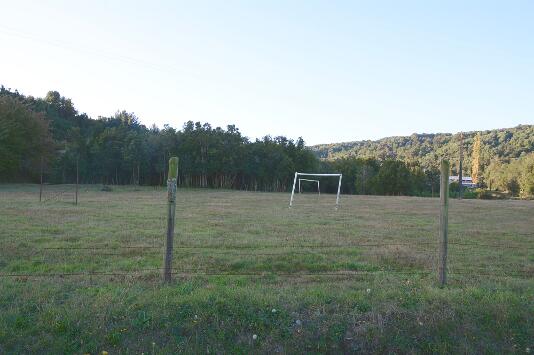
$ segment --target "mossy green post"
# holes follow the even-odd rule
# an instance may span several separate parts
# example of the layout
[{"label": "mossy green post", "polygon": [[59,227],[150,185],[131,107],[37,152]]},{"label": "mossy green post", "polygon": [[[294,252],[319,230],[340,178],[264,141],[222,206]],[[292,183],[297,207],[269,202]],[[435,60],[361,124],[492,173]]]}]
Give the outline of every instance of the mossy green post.
[{"label": "mossy green post", "polygon": [[443,287],[446,283],[447,252],[448,236],[448,228],[449,184],[449,162],[446,160],[442,160],[441,163],[440,196],[440,218],[439,241],[438,280],[441,287]]},{"label": "mossy green post", "polygon": [[169,160],[169,168],[167,185],[168,189],[168,205],[167,228],[166,249],[164,261],[164,282],[170,282],[172,274],[172,265],[173,241],[175,220],[176,198],[177,179],[178,171],[178,157],[171,157]]}]

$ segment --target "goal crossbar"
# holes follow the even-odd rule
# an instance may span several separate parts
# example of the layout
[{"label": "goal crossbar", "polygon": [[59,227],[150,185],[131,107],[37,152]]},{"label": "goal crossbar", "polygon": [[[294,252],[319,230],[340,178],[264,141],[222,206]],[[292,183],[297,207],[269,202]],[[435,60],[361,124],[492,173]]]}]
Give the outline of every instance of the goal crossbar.
[{"label": "goal crossbar", "polygon": [[326,173],[321,174],[305,173],[297,173],[299,172],[295,173],[300,176],[337,176],[341,177],[343,175],[339,173]]},{"label": "goal crossbar", "polygon": [[[307,176],[328,177],[339,177],[339,179],[336,200],[336,209],[339,207],[340,189],[341,188],[342,174],[338,173],[321,173],[317,174],[311,173],[303,173],[295,172],[293,185],[291,195],[289,206],[289,208],[291,208],[293,204],[295,189],[298,177],[301,176]],[[299,181],[299,186],[300,184],[300,179]]]}]

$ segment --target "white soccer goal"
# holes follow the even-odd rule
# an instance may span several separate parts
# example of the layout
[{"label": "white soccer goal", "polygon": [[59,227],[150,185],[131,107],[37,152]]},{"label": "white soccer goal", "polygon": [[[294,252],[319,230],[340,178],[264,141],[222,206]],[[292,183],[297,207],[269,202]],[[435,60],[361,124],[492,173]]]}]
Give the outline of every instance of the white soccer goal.
[{"label": "white soccer goal", "polygon": [[[289,206],[289,208],[291,208],[293,204],[295,189],[298,177],[300,176],[321,177],[339,177],[339,178],[336,201],[336,209],[339,207],[340,189],[341,188],[342,174],[323,174],[303,173],[295,172],[294,180],[291,195]],[[300,190],[300,180],[299,182],[299,192]]]},{"label": "white soccer goal", "polygon": [[302,193],[302,190],[301,181],[314,182],[317,184],[317,191],[320,196],[320,181],[318,180],[310,179],[306,179],[300,178],[298,179],[299,183],[298,185],[299,187],[299,193]]}]

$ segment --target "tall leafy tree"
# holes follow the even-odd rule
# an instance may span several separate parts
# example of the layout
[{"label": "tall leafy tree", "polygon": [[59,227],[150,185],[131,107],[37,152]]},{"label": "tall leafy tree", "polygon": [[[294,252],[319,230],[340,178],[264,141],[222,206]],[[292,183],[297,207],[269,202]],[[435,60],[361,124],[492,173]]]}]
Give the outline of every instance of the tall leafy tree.
[{"label": "tall leafy tree", "polygon": [[482,151],[481,142],[481,137],[478,133],[475,137],[473,146],[472,157],[472,162],[471,175],[474,183],[479,183],[481,178],[481,161],[480,163],[481,155],[481,149]]},{"label": "tall leafy tree", "polygon": [[48,123],[42,114],[33,112],[25,105],[16,98],[8,96],[0,96],[0,178],[16,177],[19,178],[29,177],[38,175],[39,165],[42,159],[48,159],[53,151],[53,144],[49,134]]}]

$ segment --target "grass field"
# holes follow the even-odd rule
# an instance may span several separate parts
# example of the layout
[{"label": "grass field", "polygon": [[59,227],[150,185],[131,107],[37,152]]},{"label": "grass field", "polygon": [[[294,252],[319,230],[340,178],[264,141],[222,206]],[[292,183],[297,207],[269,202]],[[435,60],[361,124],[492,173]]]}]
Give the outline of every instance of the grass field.
[{"label": "grass field", "polygon": [[335,195],[298,195],[293,209],[287,209],[289,194],[206,190],[178,190],[174,261],[174,283],[162,286],[161,277],[166,220],[166,192],[160,188],[117,188],[105,193],[96,186],[82,186],[79,206],[72,205],[72,195],[39,204],[37,185],[0,185],[0,353],[166,353],[184,352],[219,353],[335,353],[374,352],[421,353],[436,352],[473,353],[534,352],[534,201],[452,200],[450,208],[449,283],[443,290],[436,285],[438,199],[403,197],[343,196],[341,209],[334,210]]}]

